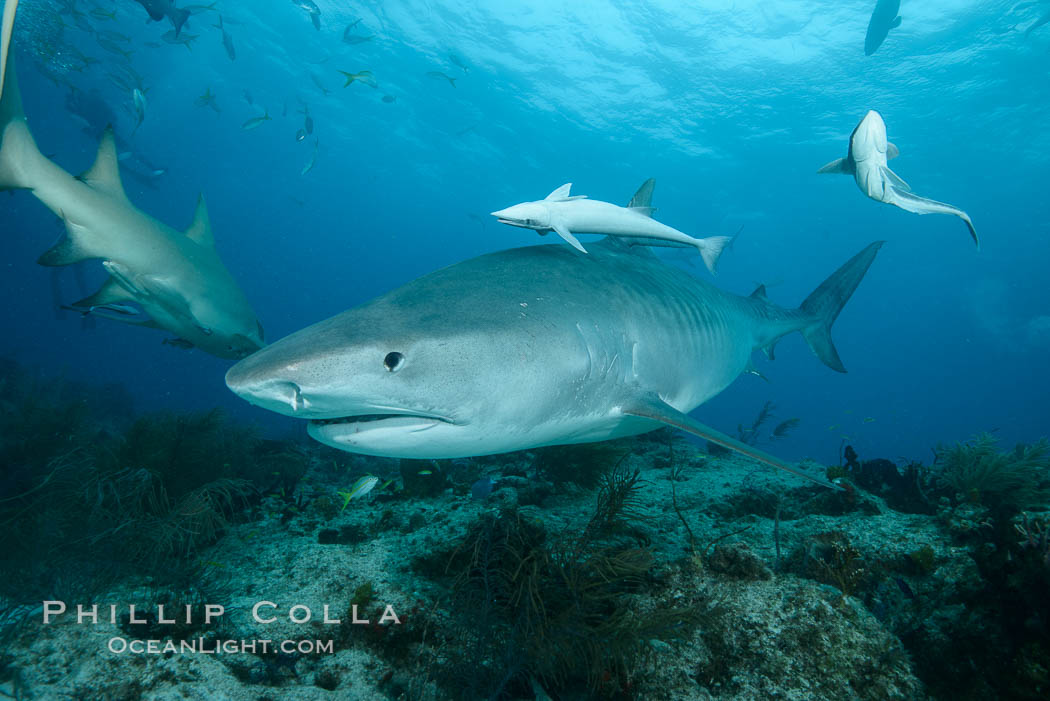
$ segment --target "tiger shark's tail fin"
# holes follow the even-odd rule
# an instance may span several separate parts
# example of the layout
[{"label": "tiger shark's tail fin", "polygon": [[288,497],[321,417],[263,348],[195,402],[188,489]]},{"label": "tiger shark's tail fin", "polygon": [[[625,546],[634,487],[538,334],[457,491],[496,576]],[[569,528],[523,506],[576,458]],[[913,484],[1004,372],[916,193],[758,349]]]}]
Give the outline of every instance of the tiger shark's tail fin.
[{"label": "tiger shark's tail fin", "polygon": [[844,306],[858,286],[884,242],[878,241],[871,244],[844,264],[830,276],[807,297],[800,306],[800,311],[807,317],[812,319],[813,323],[801,330],[807,343],[820,360],[829,367],[839,372],[846,372],[831,338],[831,327]]}]

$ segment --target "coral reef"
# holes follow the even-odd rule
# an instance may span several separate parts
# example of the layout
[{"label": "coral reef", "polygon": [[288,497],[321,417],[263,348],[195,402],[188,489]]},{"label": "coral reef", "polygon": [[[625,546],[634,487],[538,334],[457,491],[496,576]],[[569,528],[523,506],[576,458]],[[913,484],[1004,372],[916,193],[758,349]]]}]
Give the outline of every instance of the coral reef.
[{"label": "coral reef", "polygon": [[[0,479],[0,518],[7,536],[0,549],[0,692],[20,698],[390,698],[715,699],[793,698],[922,699],[1046,698],[1050,678],[1050,504],[1046,503],[1045,443],[1001,453],[987,436],[939,451],[935,464],[895,463],[848,449],[837,466],[802,465],[815,473],[837,469],[843,492],[805,485],[737,456],[711,456],[666,430],[606,445],[550,449],[460,461],[400,461],[343,455],[315,445],[265,439],[216,412],[133,416],[130,409],[92,404],[91,393],[2,363],[5,404],[0,407],[0,453],[9,468]],[[239,650],[228,654],[117,655],[103,648],[113,638],[215,643],[225,639],[285,641],[292,648]],[[42,626],[39,605],[46,599],[117,605],[120,615],[88,625],[69,618]],[[368,475],[378,478],[373,490],[344,504],[338,494]],[[200,615],[207,604],[222,604],[227,615],[210,623]],[[160,609],[190,611],[189,621],[162,619]],[[268,620],[251,615],[257,602],[272,602]],[[308,621],[292,619],[295,605],[312,611]],[[481,479],[487,488],[479,499],[472,486]]]}]

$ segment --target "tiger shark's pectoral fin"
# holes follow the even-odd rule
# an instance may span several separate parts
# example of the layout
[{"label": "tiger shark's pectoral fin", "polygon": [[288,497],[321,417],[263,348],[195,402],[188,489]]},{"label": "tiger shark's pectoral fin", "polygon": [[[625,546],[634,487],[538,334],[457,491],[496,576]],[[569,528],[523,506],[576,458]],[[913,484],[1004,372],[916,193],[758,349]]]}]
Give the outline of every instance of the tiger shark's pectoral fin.
[{"label": "tiger shark's pectoral fin", "polygon": [[967,226],[971,236],[976,246],[980,247],[979,238],[971,219],[967,213],[951,205],[918,196],[911,192],[891,186],[887,189],[891,195],[889,203],[907,211],[921,215],[934,213],[949,214],[961,218]]},{"label": "tiger shark's pectoral fin", "polygon": [[551,228],[565,241],[583,253],[587,253],[587,251],[579,241],[563,224],[557,223],[553,223]]},{"label": "tiger shark's pectoral fin", "polygon": [[674,408],[655,396],[639,397],[621,408],[625,414],[654,420],[679,429],[768,465],[788,472],[831,489],[842,490],[843,488],[828,481],[800,470],[750,445],[743,443],[699,422]]},{"label": "tiger shark's pectoral fin", "polygon": [[854,167],[847,157],[843,157],[835,160],[818,169],[817,174],[836,174],[853,175],[854,171]]}]

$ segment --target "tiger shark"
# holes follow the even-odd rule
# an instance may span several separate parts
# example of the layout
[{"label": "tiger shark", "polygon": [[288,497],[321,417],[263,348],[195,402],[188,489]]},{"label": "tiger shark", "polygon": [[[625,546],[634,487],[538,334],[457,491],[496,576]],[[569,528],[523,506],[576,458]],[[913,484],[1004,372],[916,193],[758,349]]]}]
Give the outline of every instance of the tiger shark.
[{"label": "tiger shark", "polygon": [[908,184],[888,167],[888,160],[899,156],[899,149],[887,140],[886,126],[880,114],[870,109],[850,135],[847,156],[831,162],[820,168],[817,173],[834,173],[851,175],[862,192],[873,200],[896,206],[904,210],[921,215],[935,213],[950,214],[961,218],[967,226],[973,240],[979,249],[979,239],[971,219],[966,212],[951,205],[914,195]]},{"label": "tiger shark", "polygon": [[550,445],[592,442],[644,433],[667,424],[829,487],[829,483],[694,420],[688,413],[730,385],[750,364],[754,348],[770,349],[780,337],[798,330],[821,361],[836,371],[845,371],[831,338],[831,326],[871,264],[882,242],[870,244],[821,284],[796,310],[771,304],[761,286],[749,298],[731,294],[660,261],[645,245],[631,246],[623,239],[607,238],[593,245],[585,257],[562,245],[538,245],[490,253],[432,272],[363,305],[289,335],[232,366],[225,378],[229,388],[248,402],[287,416],[308,420],[308,433],[319,442],[350,452],[401,458],[449,458],[485,455]]},{"label": "tiger shark", "polygon": [[589,233],[647,239],[650,245],[692,246],[697,249],[709,270],[714,273],[721,254],[733,237],[717,236],[698,239],[652,219],[651,199],[655,181],[649,178],[638,190],[626,208],[602,201],[592,200],[580,195],[570,196],[571,183],[563,185],[552,192],[543,200],[518,204],[492,213],[501,223],[537,230],[542,236],[552,230],[564,240],[583,253],[587,252],[574,233]]},{"label": "tiger shark", "polygon": [[[102,311],[104,317],[165,330],[215,356],[239,359],[263,347],[263,331],[251,306],[215,251],[211,226],[203,198],[199,199],[194,221],[186,232],[177,231],[136,208],[126,196],[119,175],[118,158],[112,128],[104,130],[94,165],[76,178],[41,154],[25,122],[11,48],[11,38],[17,0],[6,0],[0,26],[0,133],[0,189],[28,189],[65,223],[66,235],[37,261],[44,266],[60,266],[98,258],[110,276],[97,292],[71,306],[86,312]],[[139,306],[146,315],[125,313],[130,302]]]}]

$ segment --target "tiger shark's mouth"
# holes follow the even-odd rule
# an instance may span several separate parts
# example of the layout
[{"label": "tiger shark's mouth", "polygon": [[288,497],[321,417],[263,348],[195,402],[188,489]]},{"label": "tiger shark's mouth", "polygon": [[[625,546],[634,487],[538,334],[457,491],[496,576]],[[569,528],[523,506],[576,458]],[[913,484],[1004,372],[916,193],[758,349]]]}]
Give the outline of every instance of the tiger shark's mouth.
[{"label": "tiger shark's mouth", "polygon": [[374,424],[383,423],[385,427],[401,424],[407,427],[414,424],[432,426],[440,423],[455,425],[453,420],[439,415],[398,412],[392,413],[352,415],[334,418],[314,419],[309,420],[310,426],[324,426],[337,425],[350,427],[359,426],[360,430],[364,430],[368,424]]}]

